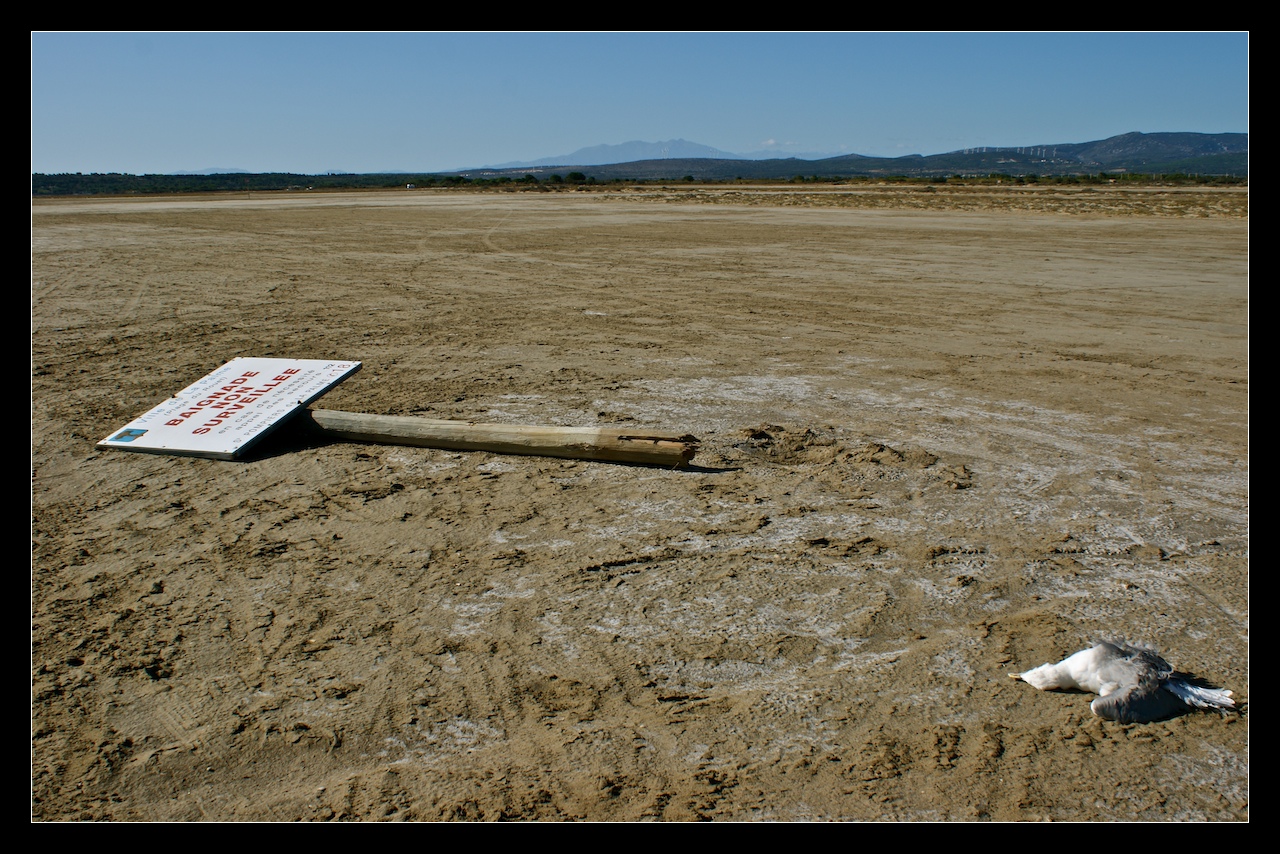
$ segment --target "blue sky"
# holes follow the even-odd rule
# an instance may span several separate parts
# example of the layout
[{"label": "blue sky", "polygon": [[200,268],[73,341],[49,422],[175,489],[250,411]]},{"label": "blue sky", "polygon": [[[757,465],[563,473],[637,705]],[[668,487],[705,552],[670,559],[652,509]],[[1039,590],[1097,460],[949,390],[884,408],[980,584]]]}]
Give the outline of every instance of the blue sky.
[{"label": "blue sky", "polygon": [[969,147],[1082,142],[1134,131],[1248,132],[1248,33],[37,33],[31,33],[31,171],[158,173],[222,168],[303,173],[449,170],[558,155],[591,145],[683,138],[734,153],[773,148],[783,157],[800,151],[888,156],[939,153]]}]

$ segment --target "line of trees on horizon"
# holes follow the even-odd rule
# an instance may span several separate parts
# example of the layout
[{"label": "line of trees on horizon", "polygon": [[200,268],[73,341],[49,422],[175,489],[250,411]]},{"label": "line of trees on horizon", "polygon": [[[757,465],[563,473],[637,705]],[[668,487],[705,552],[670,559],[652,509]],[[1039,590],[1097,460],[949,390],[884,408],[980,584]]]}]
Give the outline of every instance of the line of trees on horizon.
[{"label": "line of trees on horizon", "polygon": [[603,187],[623,185],[660,185],[673,183],[742,184],[824,183],[833,185],[890,183],[907,184],[1028,184],[1095,185],[1124,184],[1232,186],[1248,185],[1248,177],[1225,175],[1107,173],[1051,175],[1018,175],[999,173],[972,175],[793,176],[789,178],[698,178],[690,174],[675,178],[614,178],[599,180],[578,170],[562,175],[554,173],[541,178],[533,174],[516,175],[362,174],[227,173],[212,175],[136,175],[124,173],[32,173],[31,196],[133,195],[354,190],[367,189],[493,188],[553,190],[562,188]]}]

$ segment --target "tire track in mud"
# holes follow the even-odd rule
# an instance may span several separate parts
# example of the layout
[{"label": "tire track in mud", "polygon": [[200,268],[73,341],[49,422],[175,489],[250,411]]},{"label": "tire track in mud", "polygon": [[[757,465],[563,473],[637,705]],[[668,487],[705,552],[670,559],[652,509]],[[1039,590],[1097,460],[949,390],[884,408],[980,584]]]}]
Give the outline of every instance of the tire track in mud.
[{"label": "tire track in mud", "polygon": [[[488,249],[501,252],[504,258],[495,260],[476,255],[464,268],[500,284],[488,297],[493,306],[508,304],[517,309],[565,302],[562,298],[539,296],[553,293],[577,295],[580,310],[602,309],[600,315],[681,317],[684,324],[700,316],[718,316],[718,326],[705,329],[720,335],[733,334],[732,326],[757,324],[759,319],[742,317],[737,323],[726,324],[725,305],[700,301],[697,288],[679,285],[654,287],[653,282],[677,281],[684,265],[674,262],[668,266],[656,259],[645,259],[643,266],[626,268],[625,279],[644,283],[639,288],[615,281],[622,271],[613,258],[598,263],[550,257],[557,250],[548,245],[544,252],[517,249],[495,225],[481,237]],[[870,307],[860,311],[851,325],[847,315],[837,324],[816,319],[833,317],[832,308],[855,297],[863,301],[868,296],[860,263],[853,262],[848,268],[847,279],[854,290],[845,290],[833,269],[824,270],[824,284],[806,283],[804,288],[780,288],[777,299],[761,303],[760,308],[767,307],[776,322],[796,336],[821,330],[835,338],[859,335],[871,330],[890,337],[919,321],[917,317],[888,313],[873,307],[884,300],[874,297]],[[973,310],[972,299],[965,299],[965,314],[954,322],[971,324],[978,318],[1007,314],[1009,293],[989,296],[989,310]],[[1063,282],[1068,288],[1053,302],[1039,308],[1050,328],[1061,313],[1061,298],[1079,305],[1084,293],[1076,283]],[[1010,281],[1000,289],[1032,297],[1044,284],[1029,286]],[[921,314],[935,313],[943,304],[921,293],[918,310]],[[919,271],[904,267],[885,282],[904,276],[913,281],[920,280]],[[571,274],[532,272],[524,269],[530,264]],[[583,274],[593,274],[597,282],[576,284]],[[1093,290],[1108,297],[1115,289],[1099,287]],[[758,268],[766,279],[770,277],[770,267]],[[501,216],[504,223],[510,215],[510,209]],[[989,319],[978,324],[991,326]],[[927,338],[917,343],[928,346]]]},{"label": "tire track in mud", "polygon": [[[73,306],[82,299],[78,293],[87,287],[95,287],[98,293],[113,293],[105,284],[94,286],[83,283],[96,277],[99,271],[109,266],[113,259],[107,251],[97,251],[91,260],[75,260],[69,268],[60,263],[57,276],[46,276],[32,281],[31,313],[31,334],[34,340],[39,335],[50,332],[64,333],[68,331],[83,328],[84,322],[75,320]],[[126,297],[124,305],[136,304],[136,297]]]}]

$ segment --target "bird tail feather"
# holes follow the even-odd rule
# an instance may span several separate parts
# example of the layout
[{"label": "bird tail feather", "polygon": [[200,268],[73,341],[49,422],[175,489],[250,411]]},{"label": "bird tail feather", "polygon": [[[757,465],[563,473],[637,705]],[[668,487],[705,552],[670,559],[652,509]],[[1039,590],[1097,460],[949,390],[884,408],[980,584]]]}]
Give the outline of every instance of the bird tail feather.
[{"label": "bird tail feather", "polygon": [[1174,677],[1164,683],[1165,689],[1173,693],[1190,706],[1203,709],[1217,709],[1226,710],[1235,708],[1235,702],[1231,699],[1233,691],[1227,690],[1201,687]]}]

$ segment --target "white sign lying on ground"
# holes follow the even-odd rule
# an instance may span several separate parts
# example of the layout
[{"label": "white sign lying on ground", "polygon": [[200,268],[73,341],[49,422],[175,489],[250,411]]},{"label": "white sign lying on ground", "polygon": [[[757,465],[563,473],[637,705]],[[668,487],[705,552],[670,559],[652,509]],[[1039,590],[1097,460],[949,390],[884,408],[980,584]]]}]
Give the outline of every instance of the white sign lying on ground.
[{"label": "white sign lying on ground", "polygon": [[98,447],[153,453],[175,454],[232,460],[285,420],[360,369],[361,362],[271,358],[235,358],[98,443]]}]

